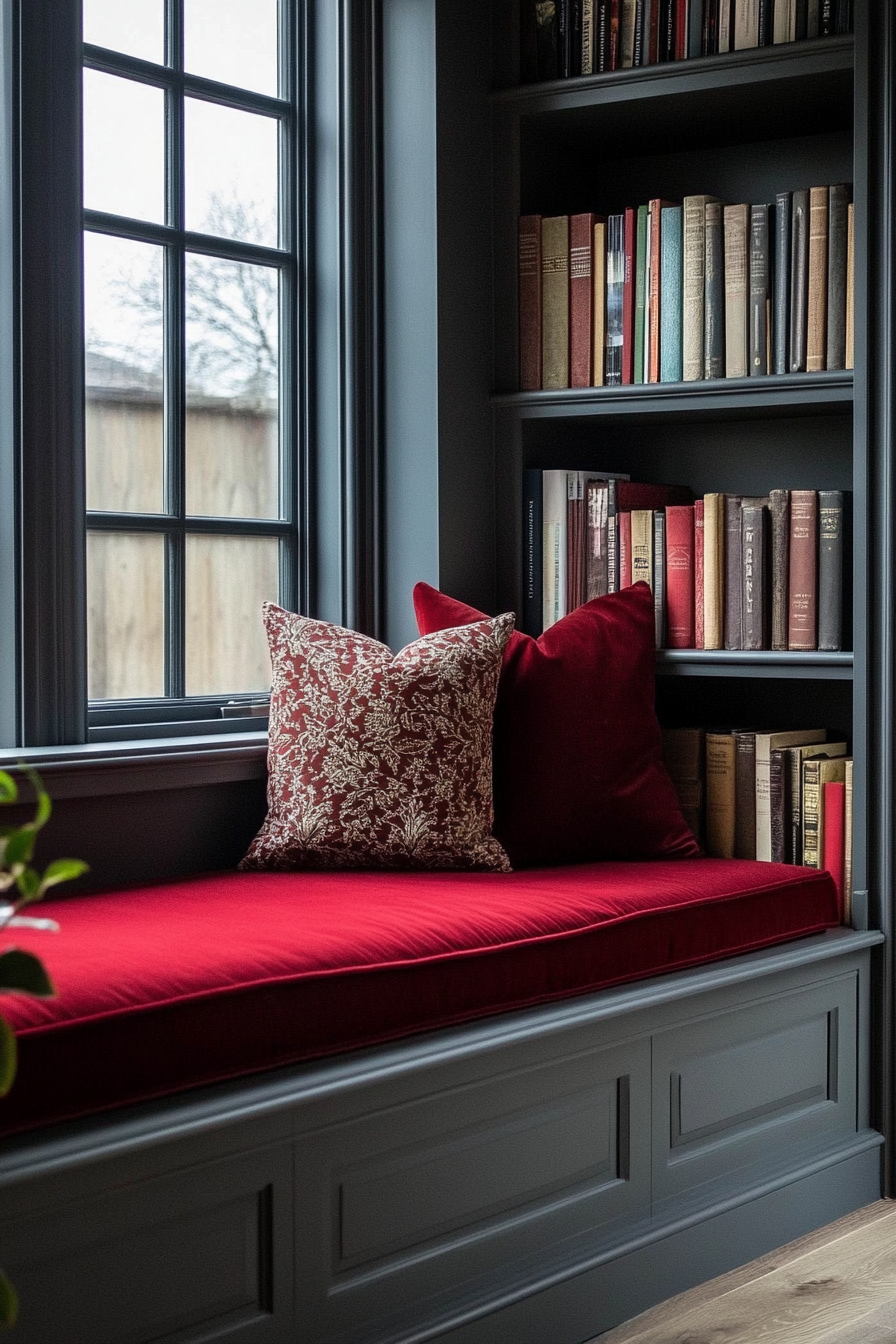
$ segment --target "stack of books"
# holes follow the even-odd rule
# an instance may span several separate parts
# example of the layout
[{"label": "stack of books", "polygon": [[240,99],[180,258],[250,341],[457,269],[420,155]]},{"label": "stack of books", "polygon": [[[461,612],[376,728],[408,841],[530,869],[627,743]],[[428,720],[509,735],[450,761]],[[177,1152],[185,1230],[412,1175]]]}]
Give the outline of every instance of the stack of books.
[{"label": "stack of books", "polygon": [[846,743],[824,729],[772,731],[729,729],[680,728],[663,730],[664,757],[688,823],[711,857],[746,858],[797,864],[830,871],[841,894],[847,919],[852,880],[853,763]]},{"label": "stack of books", "polygon": [[585,601],[645,580],[654,592],[658,649],[838,651],[844,647],[844,537],[848,529],[849,495],[839,490],[775,489],[760,497],[713,493],[694,501],[685,487],[637,484],[613,473],[533,469],[524,473],[523,504],[524,629],[536,635]]},{"label": "stack of books", "polygon": [[521,0],[521,81],[525,83],[571,77],[851,32],[853,28],[853,0]]},{"label": "stack of books", "polygon": [[604,218],[592,212],[558,216],[522,215],[518,239],[520,380],[521,391],[743,377],[853,368],[854,213],[849,183],[779,192],[773,204],[725,204],[710,195],[691,195],[678,204],[658,198]]}]

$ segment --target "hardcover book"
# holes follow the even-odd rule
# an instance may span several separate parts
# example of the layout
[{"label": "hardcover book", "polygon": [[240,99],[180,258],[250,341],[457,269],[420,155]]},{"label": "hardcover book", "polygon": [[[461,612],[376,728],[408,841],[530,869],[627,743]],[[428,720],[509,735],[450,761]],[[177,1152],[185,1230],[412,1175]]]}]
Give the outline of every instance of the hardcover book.
[{"label": "hardcover book", "polygon": [[636,282],[635,278],[636,258],[637,211],[629,206],[624,212],[624,268],[622,314],[622,384],[627,385],[634,381],[634,353],[635,299]]},{"label": "hardcover book", "polygon": [[622,324],[625,263],[624,252],[624,214],[615,214],[608,217],[607,224],[606,318],[605,359],[605,381],[608,386],[620,386],[622,381],[622,353],[623,331]]},{"label": "hardcover book", "polygon": [[756,733],[756,788],[755,797],[756,819],[756,859],[771,861],[770,756],[773,750],[793,748],[823,743],[826,737],[825,729]]},{"label": "hardcover book", "polygon": [[680,505],[666,507],[666,612],[667,644],[669,648],[694,648],[695,642],[694,505]]},{"label": "hardcover book", "polygon": [[744,204],[724,206],[725,346],[725,375],[730,378],[747,376],[748,282],[748,253],[749,205]]},{"label": "hardcover book", "polygon": [[542,288],[541,215],[529,215],[520,217],[518,249],[520,385],[522,391],[540,390],[542,386]]},{"label": "hardcover book", "polygon": [[827,780],[823,786],[823,834],[822,867],[833,876],[842,910],[844,897],[845,838],[845,778],[844,781]]},{"label": "hardcover book", "polygon": [[847,745],[844,741],[812,746],[798,747],[787,749],[787,767],[790,777],[790,789],[791,811],[788,844],[788,862],[801,864],[803,852],[803,765],[806,760],[820,756],[831,758],[846,757]]},{"label": "hardcover book", "polygon": [[665,648],[666,642],[666,543],[665,528],[666,518],[664,509],[653,510],[653,549],[652,582],[654,597],[655,623],[655,640],[657,649]]},{"label": "hardcover book", "polygon": [[721,649],[724,643],[723,636],[724,586],[725,574],[725,496],[717,492],[704,496],[704,646],[707,650]]},{"label": "hardcover book", "polygon": [[788,644],[789,590],[788,586],[790,530],[790,491],[783,489],[775,489],[770,492],[771,542],[771,649],[776,650],[787,650]]},{"label": "hardcover book", "polygon": [[648,377],[645,381],[656,382],[660,380],[661,310],[662,219],[663,211],[675,203],[655,197],[649,202],[650,220],[649,274],[648,306],[649,314],[649,344]]},{"label": "hardcover book", "polygon": [[790,288],[789,372],[804,372],[806,368],[808,297],[809,218],[809,189],[800,189],[792,192]]},{"label": "hardcover book", "polygon": [[828,266],[826,368],[831,370],[846,368],[847,245],[849,190],[845,184],[836,184],[829,187],[828,210]]},{"label": "hardcover book", "polygon": [[704,377],[708,379],[725,377],[725,273],[723,227],[723,206],[714,200],[707,203],[705,211],[705,280],[704,303]]},{"label": "hardcover book", "polygon": [[817,495],[813,490],[792,490],[791,495],[791,508],[789,585],[788,649],[813,651],[817,645]]},{"label": "hardcover book", "polygon": [[772,271],[770,216],[775,207],[763,204],[753,204],[750,209],[749,374],[754,375],[767,374],[770,370]]},{"label": "hardcover book", "polygon": [[705,839],[705,731],[701,728],[663,729],[663,760],[673,784],[681,810],[690,829],[702,845]]},{"label": "hardcover book", "polygon": [[704,376],[704,298],[706,251],[706,205],[716,199],[706,195],[691,195],[683,199],[683,241],[682,322],[682,377],[684,381],[702,380]]},{"label": "hardcover book", "polygon": [[633,381],[640,384],[645,381],[645,366],[644,362],[646,299],[648,205],[641,205],[637,211],[635,255]]},{"label": "hardcover book", "polygon": [[829,192],[827,186],[811,187],[809,194],[808,306],[807,325],[806,371],[811,372],[823,371],[826,366],[828,227]]},{"label": "hardcover book", "polygon": [[569,226],[569,250],[570,366],[570,385],[575,388],[592,386],[593,298],[592,254],[595,216],[589,212],[571,216]]},{"label": "hardcover book", "polygon": [[606,329],[606,271],[607,249],[607,227],[605,219],[596,219],[594,226],[592,261],[593,275],[593,292],[592,307],[593,325],[592,348],[592,386],[604,386],[605,374]]},{"label": "hardcover book", "polygon": [[777,193],[775,209],[774,323],[774,373],[786,374],[789,367],[790,326],[790,280],[792,192]]},{"label": "hardcover book", "polygon": [[569,386],[569,222],[568,215],[542,218],[542,366],[543,386],[547,389],[561,389]]},{"label": "hardcover book", "polygon": [[753,651],[768,648],[766,593],[767,585],[768,527],[768,507],[745,502],[742,511],[742,571],[743,577],[742,600],[743,649]]},{"label": "hardcover book", "polygon": [[820,869],[823,865],[825,838],[824,789],[829,782],[845,783],[845,758],[833,758],[818,757],[805,760],[803,767],[803,865]]},{"label": "hardcover book", "polygon": [[712,857],[733,858],[735,846],[736,802],[736,744],[734,734],[730,731],[720,733],[706,732],[706,853]]},{"label": "hardcover book", "polygon": [[839,651],[842,647],[843,604],[844,510],[844,492],[836,490],[818,491],[818,524],[819,536],[818,561],[818,649],[828,651]]},{"label": "hardcover book", "polygon": [[694,502],[694,605],[695,649],[705,648],[704,605],[704,501],[701,499]]},{"label": "hardcover book", "polygon": [[734,858],[756,859],[756,733],[750,732],[735,732],[735,829]]},{"label": "hardcover book", "polygon": [[682,206],[666,206],[661,212],[660,307],[660,382],[681,382],[682,374]]}]

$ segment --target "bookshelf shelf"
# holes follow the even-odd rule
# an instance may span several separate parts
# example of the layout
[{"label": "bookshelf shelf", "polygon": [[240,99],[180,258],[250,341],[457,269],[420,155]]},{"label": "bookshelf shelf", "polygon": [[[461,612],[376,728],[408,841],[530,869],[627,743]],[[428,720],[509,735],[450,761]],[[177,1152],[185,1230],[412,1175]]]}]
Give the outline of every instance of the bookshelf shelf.
[{"label": "bookshelf shelf", "polygon": [[852,652],[739,651],[728,650],[706,651],[705,650],[660,650],[657,654],[657,674],[665,676],[759,677],[786,679],[851,681],[853,676],[854,656]]}]

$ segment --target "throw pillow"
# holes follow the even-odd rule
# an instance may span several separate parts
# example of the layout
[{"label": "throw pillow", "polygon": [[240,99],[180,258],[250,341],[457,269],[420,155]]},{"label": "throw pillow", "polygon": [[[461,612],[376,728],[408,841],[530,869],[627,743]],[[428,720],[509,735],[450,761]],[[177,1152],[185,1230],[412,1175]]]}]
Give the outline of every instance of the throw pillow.
[{"label": "throw pillow", "polygon": [[[683,817],[661,756],[661,733],[654,709],[655,676],[654,605],[649,586],[641,582],[620,592],[588,602],[535,638],[515,631],[507,646],[495,710],[494,769],[495,833],[515,866],[695,855],[700,850]],[[418,626],[423,634],[481,620],[483,614],[421,582],[413,589]]]},{"label": "throw pillow", "polygon": [[505,851],[492,836],[492,714],[503,652],[513,627],[513,615],[488,618],[419,639],[394,656],[386,646],[364,635],[294,614],[266,602],[263,611],[273,663],[269,743],[268,816],[240,866],[245,869],[289,869],[305,867],[454,868],[510,870]]}]

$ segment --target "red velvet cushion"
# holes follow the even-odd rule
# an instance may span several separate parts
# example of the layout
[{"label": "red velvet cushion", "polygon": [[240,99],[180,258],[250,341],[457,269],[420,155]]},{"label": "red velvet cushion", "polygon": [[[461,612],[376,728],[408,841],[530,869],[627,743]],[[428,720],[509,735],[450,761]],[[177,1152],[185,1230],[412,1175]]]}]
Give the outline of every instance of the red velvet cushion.
[{"label": "red velvet cushion", "polygon": [[829,874],[789,866],[734,860],[696,859],[672,863],[616,863],[500,874],[355,872],[229,873],[161,887],[59,900],[52,904],[59,934],[16,930],[15,942],[43,956],[59,993],[53,1001],[2,995],[2,1010],[19,1034],[20,1071],[11,1094],[0,1102],[0,1132],[8,1133],[261,1070],[562,997],[756,948],[837,924],[837,894]]},{"label": "red velvet cushion", "polygon": [[[515,631],[507,645],[495,709],[494,782],[495,833],[516,866],[614,859],[692,856],[699,848],[683,817],[661,756],[661,734],[655,712],[655,635],[653,597],[647,584],[639,583],[616,594],[591,600],[545,631],[539,639]],[[421,582],[413,590],[418,625],[422,634],[481,620],[483,614]]]}]

